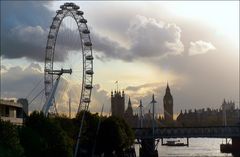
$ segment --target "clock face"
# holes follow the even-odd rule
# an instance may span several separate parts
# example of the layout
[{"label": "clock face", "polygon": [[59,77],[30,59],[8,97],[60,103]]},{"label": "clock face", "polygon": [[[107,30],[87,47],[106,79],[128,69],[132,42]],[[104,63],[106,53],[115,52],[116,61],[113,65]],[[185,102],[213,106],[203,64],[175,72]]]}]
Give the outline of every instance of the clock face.
[{"label": "clock face", "polygon": [[168,100],[168,103],[171,104],[172,102],[172,100]]}]

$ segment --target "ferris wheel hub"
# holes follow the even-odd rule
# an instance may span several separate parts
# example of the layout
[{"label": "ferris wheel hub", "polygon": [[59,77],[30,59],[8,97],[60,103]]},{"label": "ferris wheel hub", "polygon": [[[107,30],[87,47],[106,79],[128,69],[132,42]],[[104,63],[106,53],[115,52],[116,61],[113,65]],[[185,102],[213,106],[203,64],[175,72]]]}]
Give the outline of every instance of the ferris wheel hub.
[{"label": "ferris wheel hub", "polygon": [[56,70],[52,70],[46,69],[45,72],[49,73],[47,74],[58,75],[62,75],[64,73],[69,73],[71,76],[72,72],[72,69],[70,68],[71,69],[66,69]]}]

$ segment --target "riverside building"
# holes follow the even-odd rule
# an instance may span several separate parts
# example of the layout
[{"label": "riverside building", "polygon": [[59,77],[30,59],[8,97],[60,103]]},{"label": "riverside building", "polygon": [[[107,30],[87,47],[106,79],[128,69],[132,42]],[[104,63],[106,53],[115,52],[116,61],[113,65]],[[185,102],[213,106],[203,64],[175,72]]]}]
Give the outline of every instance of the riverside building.
[{"label": "riverside building", "polygon": [[0,99],[0,119],[4,120],[5,121],[9,121],[14,124],[18,125],[22,125],[25,119],[28,114],[28,103],[27,99],[19,99],[16,101],[12,100],[8,100]]}]

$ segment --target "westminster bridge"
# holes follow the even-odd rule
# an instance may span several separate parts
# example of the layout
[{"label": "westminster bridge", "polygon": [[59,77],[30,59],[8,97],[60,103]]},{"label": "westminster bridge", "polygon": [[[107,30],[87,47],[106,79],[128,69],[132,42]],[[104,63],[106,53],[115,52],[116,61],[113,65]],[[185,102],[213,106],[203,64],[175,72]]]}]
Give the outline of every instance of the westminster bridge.
[{"label": "westminster bridge", "polygon": [[236,155],[240,155],[240,126],[210,126],[208,127],[172,127],[140,128],[133,128],[135,135],[135,140],[136,138],[140,145],[141,143],[140,153],[140,157],[157,157],[158,155],[156,148],[156,142],[154,141],[159,141],[159,139],[168,138],[231,138],[232,140],[231,152],[238,154]]}]

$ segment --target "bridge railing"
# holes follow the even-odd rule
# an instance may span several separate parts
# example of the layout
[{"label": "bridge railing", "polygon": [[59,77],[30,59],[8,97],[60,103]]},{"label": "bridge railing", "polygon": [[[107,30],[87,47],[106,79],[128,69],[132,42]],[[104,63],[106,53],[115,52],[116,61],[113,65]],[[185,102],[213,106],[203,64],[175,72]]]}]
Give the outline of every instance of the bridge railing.
[{"label": "bridge railing", "polygon": [[200,137],[205,138],[203,137],[210,138],[225,138],[240,137],[240,126],[218,126],[216,127],[186,127],[166,128],[155,128],[154,135],[154,137],[152,133],[152,128],[135,128],[134,130],[136,139],[140,139],[157,138],[195,138]]}]

